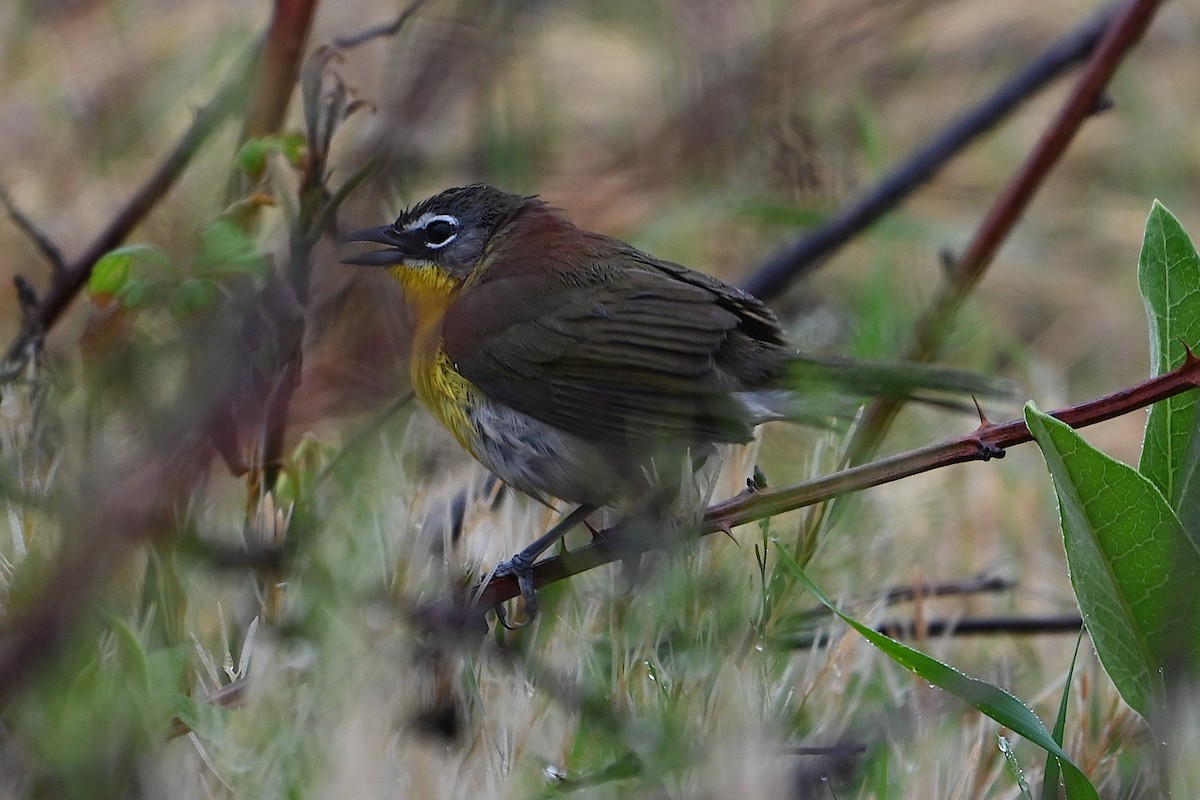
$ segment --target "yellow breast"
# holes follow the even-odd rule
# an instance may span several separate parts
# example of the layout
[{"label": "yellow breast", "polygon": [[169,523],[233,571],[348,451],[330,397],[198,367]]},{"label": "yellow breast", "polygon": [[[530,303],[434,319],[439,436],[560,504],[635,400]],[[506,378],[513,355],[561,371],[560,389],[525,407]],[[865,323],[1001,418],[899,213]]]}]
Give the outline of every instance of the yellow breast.
[{"label": "yellow breast", "polygon": [[388,271],[402,285],[406,299],[415,314],[414,346],[410,368],[413,387],[418,398],[455,437],[465,449],[477,456],[477,433],[469,415],[477,390],[454,367],[442,348],[442,320],[447,308],[457,295],[460,284],[435,267],[399,265]]},{"label": "yellow breast", "polygon": [[418,397],[442,424],[451,431],[462,446],[477,457],[475,443],[477,434],[468,414],[474,403],[474,387],[455,370],[443,351],[439,348],[431,359],[414,359],[411,366],[414,389]]}]

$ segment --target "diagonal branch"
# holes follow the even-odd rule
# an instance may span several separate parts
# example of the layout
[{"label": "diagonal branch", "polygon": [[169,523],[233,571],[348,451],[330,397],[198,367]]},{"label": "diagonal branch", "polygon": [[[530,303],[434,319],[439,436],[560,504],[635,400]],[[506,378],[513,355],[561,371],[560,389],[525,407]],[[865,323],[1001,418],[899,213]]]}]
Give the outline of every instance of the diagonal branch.
[{"label": "diagonal branch", "polygon": [[318,0],[275,0],[272,18],[265,37],[261,61],[254,87],[254,97],[243,125],[240,142],[276,132],[282,125],[298,74]]},{"label": "diagonal branch", "polygon": [[[1004,449],[1033,440],[1022,418],[999,424],[983,423],[979,429],[967,435],[781,489],[749,491],[708,508],[695,535],[701,536],[732,528],[952,464],[1003,457]],[[1117,417],[1200,386],[1200,358],[1190,355],[1176,370],[1088,402],[1052,412],[1053,416],[1077,429]],[[662,546],[659,540],[636,540],[623,536],[619,525],[598,535],[594,541],[569,553],[547,559],[534,566],[534,587],[544,586],[590,569]],[[477,589],[468,605],[481,611],[519,595],[516,578],[496,577]],[[420,621],[432,608],[428,605],[417,608],[414,617]]]},{"label": "diagonal branch", "polygon": [[66,268],[65,259],[57,245],[30,219],[17,207],[3,186],[0,186],[0,203],[8,213],[10,218],[21,231],[34,245],[42,256],[51,265],[53,277],[57,278]]},{"label": "diagonal branch", "polygon": [[207,105],[198,110],[190,126],[148,179],[117,212],[108,224],[79,257],[57,270],[50,289],[6,352],[4,374],[17,374],[30,353],[30,345],[44,336],[87,283],[95,265],[105,253],[119,245],[168,192],[202,146],[226,120],[238,112],[245,105],[247,86],[257,62],[260,45],[254,45]]},{"label": "diagonal branch", "polygon": [[[1024,163],[993,204],[961,257],[951,263],[940,292],[917,323],[913,343],[903,358],[912,361],[927,361],[935,355],[965,298],[982,277],[998,250],[1085,121],[1101,105],[1104,89],[1124,57],[1140,39],[1162,0],[1131,0],[1122,7],[1093,53],[1071,93]],[[878,399],[869,406],[848,447],[846,463],[858,463],[870,457],[900,409],[900,403]]]},{"label": "diagonal branch", "polygon": [[760,265],[742,284],[748,292],[767,300],[779,296],[789,284],[818,268],[827,257],[878,220],[936,174],[970,143],[993,128],[1022,103],[1047,86],[1068,68],[1091,54],[1122,7],[1113,5],[1065,35],[1036,57],[1029,66],[990,96],[948,125],[864,196],[841,209],[832,218],[781,253]]}]

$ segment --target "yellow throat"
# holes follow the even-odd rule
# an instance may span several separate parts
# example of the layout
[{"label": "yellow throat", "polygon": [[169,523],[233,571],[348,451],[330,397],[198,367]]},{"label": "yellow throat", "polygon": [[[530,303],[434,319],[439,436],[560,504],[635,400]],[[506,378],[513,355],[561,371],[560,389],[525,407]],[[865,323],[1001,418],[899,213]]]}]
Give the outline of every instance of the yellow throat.
[{"label": "yellow throat", "polygon": [[411,379],[416,396],[454,436],[465,449],[477,456],[477,450],[474,445],[477,435],[468,413],[473,404],[477,390],[454,369],[442,346],[442,321],[446,311],[459,292],[461,284],[438,268],[426,265],[416,266],[401,264],[389,269],[389,274],[402,285],[406,301],[413,310],[415,317],[412,358],[410,363]]}]

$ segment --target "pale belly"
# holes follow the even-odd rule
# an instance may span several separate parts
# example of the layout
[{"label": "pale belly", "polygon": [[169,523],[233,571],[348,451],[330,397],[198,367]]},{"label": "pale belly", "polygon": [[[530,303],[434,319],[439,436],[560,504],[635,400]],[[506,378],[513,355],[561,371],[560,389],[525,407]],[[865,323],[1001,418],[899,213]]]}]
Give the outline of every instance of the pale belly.
[{"label": "pale belly", "polygon": [[627,476],[622,476],[599,446],[487,398],[458,373],[442,352],[427,361],[414,361],[412,373],[414,390],[419,399],[474,457],[506,483],[520,491],[544,501],[556,499],[578,504],[607,506],[630,492],[633,485]]},{"label": "pale belly", "polygon": [[498,403],[483,398],[474,404],[469,415],[476,439],[469,449],[477,459],[508,484],[527,494],[546,501],[555,498],[573,503],[600,506],[610,505],[631,491],[636,482],[620,474],[598,446]]}]

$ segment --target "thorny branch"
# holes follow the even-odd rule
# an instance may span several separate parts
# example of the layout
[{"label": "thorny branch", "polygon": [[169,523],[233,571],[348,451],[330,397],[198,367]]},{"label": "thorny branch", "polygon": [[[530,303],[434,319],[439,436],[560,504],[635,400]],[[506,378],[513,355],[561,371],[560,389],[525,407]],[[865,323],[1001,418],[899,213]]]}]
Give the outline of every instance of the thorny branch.
[{"label": "thorny branch", "polygon": [[65,310],[87,283],[95,265],[103,255],[119,245],[168,192],[202,146],[226,120],[238,113],[245,105],[249,80],[257,63],[261,45],[255,45],[243,58],[208,104],[197,111],[191,125],[147,180],[114,216],[106,227],[75,260],[65,263],[55,255],[57,248],[47,249],[36,236],[35,240],[54,268],[50,289],[25,318],[20,332],[5,354],[3,372],[4,376],[17,376],[34,351],[34,347],[56,323]]},{"label": "thorny branch", "polygon": [[[952,464],[1002,457],[1005,449],[1033,440],[1022,418],[999,424],[983,422],[976,431],[952,440],[889,457],[786,488],[749,491],[708,508],[695,535],[701,536],[732,528]],[[1077,429],[1117,417],[1200,386],[1200,358],[1190,355],[1176,370],[1088,402],[1051,412],[1054,417]],[[624,537],[619,525],[602,532],[590,543],[565,554],[546,559],[534,567],[534,587],[540,587],[608,563],[656,548],[659,542]],[[484,610],[519,595],[516,579],[508,576],[491,579],[469,598],[469,608]],[[431,607],[424,606],[415,610],[414,617],[419,622]]]},{"label": "thorny branch", "polygon": [[[1162,0],[1131,0],[1122,6],[1089,59],[1073,90],[1024,163],[998,197],[984,218],[962,256],[952,261],[941,290],[916,325],[914,342],[903,358],[910,361],[926,361],[935,355],[961,305],[985,272],[1001,246],[1086,120],[1100,107],[1104,90],[1121,61],[1140,39]],[[877,400],[870,404],[847,449],[847,463],[856,463],[870,457],[900,409],[900,404],[886,400]]]},{"label": "thorny branch", "polygon": [[1021,104],[1049,85],[1069,67],[1091,54],[1121,8],[1114,4],[1068,33],[1035,58],[1024,70],[984,100],[948,125],[863,196],[840,210],[829,220],[784,251],[759,266],[742,284],[748,292],[767,300],[777,297],[793,282],[819,267],[823,260],[875,222],[934,176],[969,144],[994,127]]}]

